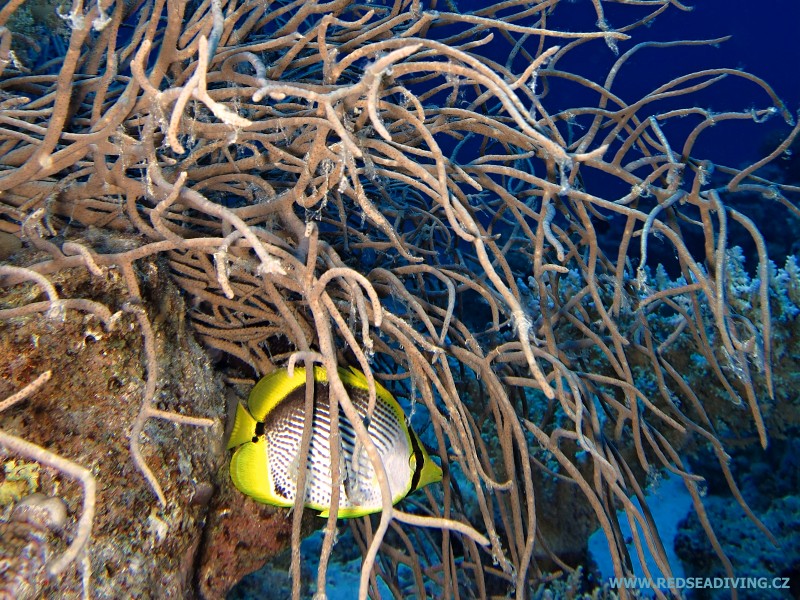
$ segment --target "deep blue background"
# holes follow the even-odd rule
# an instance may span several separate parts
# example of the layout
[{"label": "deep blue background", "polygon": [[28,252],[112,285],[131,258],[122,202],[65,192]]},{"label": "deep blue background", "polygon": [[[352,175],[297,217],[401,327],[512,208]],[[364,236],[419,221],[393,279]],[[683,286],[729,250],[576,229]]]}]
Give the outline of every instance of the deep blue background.
[{"label": "deep blue background", "polygon": [[[631,31],[632,40],[619,42],[620,54],[642,41],[700,40],[731,36],[729,40],[715,47],[687,47],[642,50],[624,66],[612,89],[630,103],[674,77],[705,68],[732,68],[747,71],[767,81],[795,117],[800,106],[800,0],[697,0],[685,3],[694,7],[689,13],[671,7],[648,26]],[[707,131],[701,139],[700,149],[706,158],[731,166],[738,166],[763,156],[765,144],[774,148],[774,140],[789,131],[782,119],[776,118],[769,126],[756,127],[746,124],[730,124]],[[704,93],[693,96],[688,104],[720,111],[765,108],[770,105],[769,98],[752,84],[730,76],[727,81]],[[558,66],[602,83],[610,65],[618,58],[599,40],[569,54]],[[550,28],[573,31],[596,31],[596,14],[590,0],[573,0],[560,2],[548,24]],[[611,28],[621,27],[651,12],[648,8],[603,2],[606,19]],[[461,11],[478,10],[488,3],[478,0],[456,0]],[[439,0],[437,9],[447,11],[446,2]],[[496,60],[504,62],[504,57],[497,55]]]}]

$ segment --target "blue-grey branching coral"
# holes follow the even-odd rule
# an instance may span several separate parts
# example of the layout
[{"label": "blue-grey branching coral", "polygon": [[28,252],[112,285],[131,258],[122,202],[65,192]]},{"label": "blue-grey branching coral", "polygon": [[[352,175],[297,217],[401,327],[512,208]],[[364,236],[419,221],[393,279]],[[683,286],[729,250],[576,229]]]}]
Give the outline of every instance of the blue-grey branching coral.
[{"label": "blue-grey branching coral", "polygon": [[[467,13],[457,2],[314,0],[77,0],[58,9],[70,39],[46,45],[55,56],[38,56],[36,40],[14,27],[27,3],[11,0],[0,11],[0,231],[23,241],[25,252],[10,250],[0,268],[2,290],[25,289],[24,300],[2,305],[0,317],[8,334],[24,319],[43,318],[57,326],[67,312],[84,312],[99,336],[122,326],[142,333],[145,368],[140,412],[127,430],[134,470],[151,488],[153,506],[171,506],[165,482],[177,472],[165,461],[147,461],[145,426],[152,419],[171,421],[181,430],[213,427],[205,412],[166,410],[160,403],[153,294],[142,293],[157,261],[187,300],[173,314],[183,333],[199,338],[231,381],[254,380],[283,367],[322,365],[328,374],[331,422],[346,418],[372,467],[382,509],[351,523],[364,556],[359,597],[376,596],[378,575],[397,597],[528,597],[552,568],[573,568],[590,529],[601,527],[619,577],[633,569],[617,511],[633,524],[635,549],[647,549],[665,576],[673,572],[644,496],[647,479],[665,471],[682,479],[713,542],[713,524],[703,517],[700,482],[680,452],[688,443],[705,443],[734,488],[718,417],[733,406],[740,418],[728,426],[746,429],[764,446],[786,387],[772,368],[785,358],[797,307],[797,264],[772,269],[762,235],[745,210],[730,200],[746,192],[796,215],[797,186],[764,178],[760,169],[783,153],[799,133],[792,116],[766,82],[737,69],[716,68],[667,77],[633,100],[615,93],[648,46],[644,26],[663,13],[687,8],[675,0],[618,1],[612,27],[601,2],[498,2]],[[26,401],[48,383],[29,373],[33,388],[0,388],[0,445],[13,455],[45,465],[82,485],[74,490],[68,545],[51,572],[79,563],[87,591],[109,574],[92,548],[91,522],[96,495],[108,465],[87,465],[30,435]],[[393,507],[387,475],[367,428],[336,369],[356,367],[372,401],[378,381],[398,399],[444,478]],[[756,125],[771,118],[788,132],[758,162],[733,170],[696,152],[708,129],[744,119]],[[695,96],[726,79],[755,94],[757,107],[730,104],[721,112],[697,108]],[[66,297],[54,274],[72,269],[117,282],[117,294]],[[346,472],[332,467],[332,499],[316,584],[323,590]],[[296,495],[291,576],[300,595],[302,496]],[[603,78],[594,81],[576,68],[585,49],[611,59]],[[734,229],[756,249],[745,270],[729,236]],[[554,26],[560,10],[581,11],[586,30]],[[304,482],[308,465],[300,461],[292,476]],[[330,446],[339,448],[341,431],[331,427]],[[665,54],[682,43],[659,43]]]}]

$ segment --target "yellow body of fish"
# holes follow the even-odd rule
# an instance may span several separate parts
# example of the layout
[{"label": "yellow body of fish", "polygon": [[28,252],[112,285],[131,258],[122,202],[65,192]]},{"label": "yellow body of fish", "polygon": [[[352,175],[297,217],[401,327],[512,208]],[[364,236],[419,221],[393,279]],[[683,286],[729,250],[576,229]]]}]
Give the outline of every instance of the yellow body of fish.
[{"label": "yellow body of fish", "polygon": [[[262,503],[286,507],[294,506],[301,461],[299,454],[305,418],[306,369],[296,367],[291,377],[286,369],[279,369],[260,380],[250,393],[247,408],[239,404],[228,448],[237,448],[231,460],[230,470],[233,483],[243,493]],[[392,395],[376,381],[376,404],[367,430],[379,453],[389,481],[393,505],[414,490],[442,479],[442,471],[430,457],[413,431],[407,426],[404,413]],[[355,517],[377,512],[382,508],[381,495],[373,467],[361,443],[357,442],[353,426],[340,410],[339,427],[341,446],[339,469],[340,491],[338,517]],[[332,490],[328,385],[327,371],[321,367],[314,367],[315,399],[311,439],[307,462],[304,506],[322,511],[321,516],[328,516]],[[368,383],[363,373],[353,368],[347,370],[340,368],[338,374],[359,414],[364,418],[368,407]]]}]

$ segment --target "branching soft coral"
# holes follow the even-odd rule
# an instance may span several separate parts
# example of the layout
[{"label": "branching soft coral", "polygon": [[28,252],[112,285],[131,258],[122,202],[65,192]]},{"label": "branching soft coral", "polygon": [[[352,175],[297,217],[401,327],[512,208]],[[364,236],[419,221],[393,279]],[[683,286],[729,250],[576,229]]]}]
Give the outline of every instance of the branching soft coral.
[{"label": "branching soft coral", "polygon": [[[444,485],[407,509],[393,509],[387,495],[377,523],[365,518],[354,526],[365,557],[359,596],[376,593],[378,575],[396,587],[399,566],[411,568],[419,597],[432,579],[446,595],[461,584],[479,597],[516,590],[518,597],[551,565],[568,566],[551,549],[539,523],[538,486],[554,475],[576,491],[606,534],[617,575],[629,573],[632,565],[616,517],[620,507],[633,524],[636,551],[648,549],[665,575],[671,571],[644,499],[643,474],[663,469],[681,477],[703,516],[697,476],[690,473],[677,450],[687,435],[712,445],[722,471],[731,474],[708,407],[683,372],[682,357],[695,357],[707,366],[707,384],[746,406],[763,445],[768,441],[759,389],[774,397],[768,259],[761,234],[747,217],[727,204],[726,195],[743,188],[790,207],[796,187],[766,181],[755,173],[764,160],[737,172],[694,155],[697,141],[711,124],[791,116],[766,82],[735,69],[710,69],[678,76],[629,103],[611,91],[647,41],[619,54],[601,83],[567,69],[568,58],[585,46],[614,52],[664,10],[686,7],[669,0],[638,6],[624,26],[610,27],[600,2],[591,3],[598,29],[575,33],[548,27],[558,3],[497,3],[473,13],[424,10],[417,0],[361,4],[353,2],[143,2],[76,2],[69,13],[72,32],[58,75],[27,75],[12,65],[8,29],[0,29],[4,118],[0,122],[0,226],[40,252],[29,264],[1,267],[4,287],[35,279],[48,300],[33,298],[24,311],[90,310],[107,321],[114,317],[78,298],[61,299],[47,278],[65,267],[118,273],[129,299],[117,308],[134,316],[144,339],[147,385],[129,451],[161,503],[170,503],[139,449],[138,433],[149,416],[205,427],[208,419],[162,411],[154,406],[152,332],[140,291],[140,262],[157,255],[168,262],[173,279],[189,299],[188,321],[207,347],[230,358],[232,366],[260,376],[291,361],[326,365],[334,406],[360,425],[335,367],[349,362],[411,404],[424,407],[445,474]],[[727,231],[736,222],[757,246],[758,289],[751,314],[736,313]],[[693,96],[725,78],[760,91],[764,106],[713,114],[694,107]],[[323,590],[337,519],[328,519],[317,585]],[[299,597],[301,511],[294,511],[292,574]],[[670,256],[673,281],[648,275],[655,257]],[[17,438],[6,446],[39,461],[47,451]],[[381,482],[383,467],[365,429],[358,434]],[[562,106],[561,86],[577,88],[589,105]],[[106,246],[103,231],[132,232],[126,247]],[[691,115],[697,124],[682,136],[671,133],[668,124]],[[19,4],[0,9],[1,28]],[[699,250],[686,243],[688,232],[702,240]]]}]

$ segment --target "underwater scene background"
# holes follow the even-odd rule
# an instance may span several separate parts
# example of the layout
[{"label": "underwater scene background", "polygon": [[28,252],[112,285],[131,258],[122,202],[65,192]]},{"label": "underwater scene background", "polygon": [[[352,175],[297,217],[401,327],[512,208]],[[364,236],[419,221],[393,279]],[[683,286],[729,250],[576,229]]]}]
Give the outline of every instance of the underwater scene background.
[{"label": "underwater scene background", "polygon": [[[0,535],[0,598],[187,598],[787,598],[800,598],[799,364],[800,240],[800,5],[794,0],[614,0],[329,0],[7,0],[0,5]],[[331,449],[364,445],[371,485],[383,500],[378,513],[347,519],[320,516],[297,499],[291,510],[256,502],[231,484],[228,440],[236,411],[261,377],[294,365],[325,367],[331,424],[341,417],[354,441],[326,428]],[[336,369],[350,366],[364,373],[365,395],[385,386],[443,475],[393,505],[387,477],[366,419]],[[335,497],[350,494],[354,469],[329,470]],[[299,488],[314,465],[294,457],[288,471]]]}]

